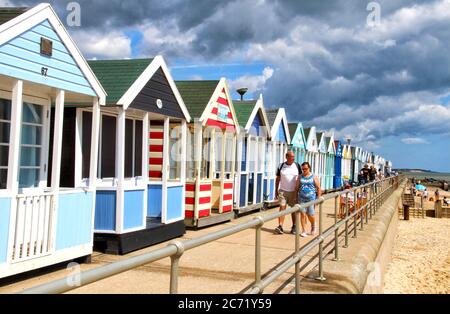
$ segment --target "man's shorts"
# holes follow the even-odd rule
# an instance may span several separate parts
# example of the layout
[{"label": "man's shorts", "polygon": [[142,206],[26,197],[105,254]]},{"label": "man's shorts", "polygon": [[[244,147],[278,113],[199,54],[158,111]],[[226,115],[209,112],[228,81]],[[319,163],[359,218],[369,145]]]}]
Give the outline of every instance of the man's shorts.
[{"label": "man's shorts", "polygon": [[302,213],[307,214],[309,216],[315,216],[315,206],[313,205],[311,206],[310,206],[306,208],[302,208],[300,209]]},{"label": "man's shorts", "polygon": [[293,192],[280,191],[282,190],[279,191],[278,199],[280,203],[280,206],[284,206],[288,205],[290,207],[294,207],[297,203],[297,194],[295,191]]}]

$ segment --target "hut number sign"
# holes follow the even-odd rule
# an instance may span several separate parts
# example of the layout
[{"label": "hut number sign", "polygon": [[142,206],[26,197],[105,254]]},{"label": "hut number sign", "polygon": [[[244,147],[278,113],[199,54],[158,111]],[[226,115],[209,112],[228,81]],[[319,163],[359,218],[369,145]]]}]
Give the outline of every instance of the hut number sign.
[{"label": "hut number sign", "polygon": [[217,116],[219,121],[224,122],[226,123],[228,120],[228,116],[230,112],[229,106],[228,108],[227,106],[220,104],[218,104],[218,111]]}]

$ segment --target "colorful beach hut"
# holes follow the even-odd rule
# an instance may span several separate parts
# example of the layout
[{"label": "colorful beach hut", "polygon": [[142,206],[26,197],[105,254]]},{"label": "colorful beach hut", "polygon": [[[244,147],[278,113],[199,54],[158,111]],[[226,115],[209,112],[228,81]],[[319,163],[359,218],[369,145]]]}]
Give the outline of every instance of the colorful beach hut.
[{"label": "colorful beach hut", "polygon": [[270,137],[270,129],[268,119],[264,107],[262,95],[258,100],[238,101],[233,101],[234,106],[241,129],[240,135],[237,142],[236,169],[234,208],[237,215],[262,208],[264,203],[264,195],[265,191],[264,186],[265,167],[267,163],[271,162],[270,157],[266,152]]},{"label": "colorful beach hut", "polygon": [[327,191],[333,190],[333,185],[335,173],[335,160],[336,152],[334,142],[334,134],[329,135],[331,136],[325,136],[325,142],[327,150],[325,162],[326,167],[325,174],[325,181],[323,189]]},{"label": "colorful beach hut", "polygon": [[286,113],[284,108],[277,109],[268,109],[266,112],[270,126],[270,141],[267,146],[267,153],[269,162],[266,164],[264,184],[264,195],[269,207],[277,203],[275,196],[275,187],[276,173],[278,168],[285,160],[285,156],[288,150],[291,140]]},{"label": "colorful beach hut", "polygon": [[292,150],[295,154],[295,159],[297,163],[301,164],[306,161],[306,139],[302,123],[300,122],[298,123],[289,123],[289,130],[291,138],[291,145],[290,145]]},{"label": "colorful beach hut", "polygon": [[347,144],[345,144],[343,148],[343,155],[342,174],[344,182],[350,182],[351,180],[351,171],[352,155],[351,146]]},{"label": "colorful beach hut", "polygon": [[[93,218],[95,205],[98,129],[100,105],[104,104],[106,94],[51,6],[47,4],[41,4],[29,9],[0,8],[0,279],[9,276],[74,259],[91,256],[93,244]],[[89,127],[90,137],[83,141],[77,131],[82,127],[73,115],[79,103],[85,103],[93,112],[92,121]],[[69,141],[71,146],[64,146]],[[80,178],[87,178],[83,183]]]},{"label": "colorful beach hut", "polygon": [[318,166],[319,152],[317,138],[316,133],[316,129],[315,127],[311,127],[309,128],[305,128],[304,130],[306,141],[306,159],[305,161],[310,163],[312,169],[311,169],[314,174],[318,175],[318,170],[319,172]]},{"label": "colorful beach hut", "polygon": [[177,81],[176,83],[193,120],[189,125],[188,140],[188,157],[186,193],[185,222],[187,226],[200,228],[230,220],[234,218],[233,203],[236,151],[236,144],[239,133],[239,124],[226,81],[223,77],[220,81]]},{"label": "colorful beach hut", "polygon": [[333,185],[334,189],[339,189],[341,188],[343,184],[342,171],[342,167],[343,161],[342,163],[343,153],[343,146],[341,142],[339,141],[334,141],[335,151],[336,151],[335,160],[335,173]]},{"label": "colorful beach hut", "polygon": [[[88,61],[90,65],[108,93],[105,108],[101,109],[100,124],[99,162],[95,218],[95,243],[98,248],[112,254],[123,254],[183,235],[185,231],[184,218],[186,165],[185,160],[187,123],[191,119],[162,56],[149,59]],[[78,109],[77,118],[84,125],[89,126],[91,119],[89,110]]]},{"label": "colorful beach hut", "polygon": [[327,147],[324,132],[317,132],[316,134],[318,146],[318,153],[317,168],[316,166],[317,172],[314,173],[319,176],[318,177],[322,188],[323,190],[325,186],[326,176],[326,157],[328,148]]}]

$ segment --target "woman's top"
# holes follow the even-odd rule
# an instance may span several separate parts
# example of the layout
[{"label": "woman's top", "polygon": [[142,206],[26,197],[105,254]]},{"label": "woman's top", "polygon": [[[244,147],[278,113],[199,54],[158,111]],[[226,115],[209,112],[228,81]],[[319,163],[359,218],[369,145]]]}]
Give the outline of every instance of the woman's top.
[{"label": "woman's top", "polygon": [[298,198],[301,203],[304,203],[316,200],[317,199],[316,188],[314,181],[314,176],[313,174],[308,177],[301,176],[300,181],[300,186]]}]

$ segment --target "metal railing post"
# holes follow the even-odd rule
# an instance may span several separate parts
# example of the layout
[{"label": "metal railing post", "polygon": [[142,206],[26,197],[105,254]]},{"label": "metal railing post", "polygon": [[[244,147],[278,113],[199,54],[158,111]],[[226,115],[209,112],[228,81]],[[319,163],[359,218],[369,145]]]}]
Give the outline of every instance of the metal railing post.
[{"label": "metal railing post", "polygon": [[354,192],[354,216],[353,223],[354,227],[353,238],[357,238],[357,215],[358,211],[357,206],[357,189],[355,189]]},{"label": "metal railing post", "polygon": [[[260,223],[256,226],[255,241],[255,283],[258,287],[261,283],[261,277],[262,279],[261,270],[261,228],[263,227],[264,223],[264,219],[260,216],[256,218]],[[262,293],[262,291],[259,292]]]},{"label": "metal railing post", "polygon": [[363,199],[363,191],[361,188],[360,194],[361,192],[360,197],[361,197],[360,200],[360,210],[361,226],[361,231],[363,231],[364,227],[364,211],[365,207],[363,206],[365,206],[363,201],[364,197]]},{"label": "metal railing post", "polygon": [[323,206],[324,200],[323,196],[320,200],[319,207],[319,239],[321,240],[319,244],[319,277],[316,279],[320,281],[325,281],[326,279],[323,274],[324,273],[323,268],[323,260],[324,258],[323,253],[324,255],[323,249],[324,243],[323,245],[324,239],[322,238],[323,232]]},{"label": "metal railing post", "polygon": [[343,247],[346,248],[348,248],[348,226],[349,208],[349,202],[348,195],[349,197],[349,193],[347,190],[346,195],[346,201],[345,208],[346,206],[345,224],[345,242]]},{"label": "metal railing post", "polygon": [[182,242],[178,241],[174,241],[169,245],[174,245],[177,249],[177,250],[176,254],[172,255],[171,258],[171,266],[170,285],[170,294],[178,294],[178,281],[179,263],[180,259],[184,252],[184,246]]},{"label": "metal railing post", "polygon": [[366,187],[364,188],[365,200],[365,210],[364,208],[365,214],[365,223],[368,224],[369,220],[369,204],[368,199],[369,201],[369,195],[367,191]]},{"label": "metal railing post", "polygon": [[[295,212],[296,225],[295,226],[295,256],[299,254],[300,250],[300,218],[300,210],[299,210]],[[300,259],[295,265],[295,294],[300,294]]]},{"label": "metal railing post", "polygon": [[[339,261],[339,227],[337,227],[335,231],[335,246],[334,250],[335,256],[333,260],[334,261]],[[335,226],[337,225],[338,221],[338,214],[339,200],[339,196],[336,196],[335,199]]]}]

